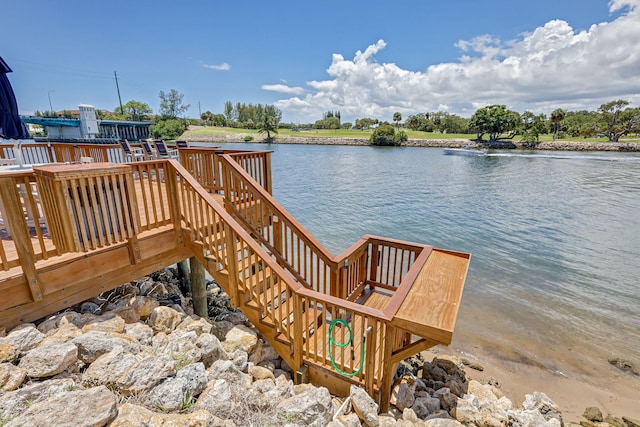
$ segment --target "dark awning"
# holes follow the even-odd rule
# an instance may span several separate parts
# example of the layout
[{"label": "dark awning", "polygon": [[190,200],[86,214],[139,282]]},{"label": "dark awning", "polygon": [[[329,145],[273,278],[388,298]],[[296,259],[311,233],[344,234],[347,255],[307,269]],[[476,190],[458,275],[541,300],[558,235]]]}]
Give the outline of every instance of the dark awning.
[{"label": "dark awning", "polygon": [[6,74],[13,71],[0,56],[0,137],[8,139],[26,139],[30,137],[26,127],[20,120],[17,104],[13,90]]}]

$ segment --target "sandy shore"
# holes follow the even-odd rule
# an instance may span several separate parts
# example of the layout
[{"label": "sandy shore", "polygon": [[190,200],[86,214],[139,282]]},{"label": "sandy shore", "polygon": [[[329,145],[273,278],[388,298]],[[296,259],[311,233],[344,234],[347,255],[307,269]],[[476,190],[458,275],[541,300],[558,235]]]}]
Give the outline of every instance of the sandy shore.
[{"label": "sandy shore", "polygon": [[592,406],[599,407],[604,415],[609,414],[619,417],[626,416],[634,418],[640,417],[640,377],[612,369],[608,380],[593,378],[587,379],[570,377],[539,367],[506,360],[498,355],[488,353],[476,348],[458,348],[455,343],[449,347],[440,346],[424,353],[425,359],[430,361],[436,354],[446,354],[468,359],[484,367],[482,372],[467,367],[468,378],[482,381],[492,377],[500,382],[502,391],[515,403],[521,404],[525,395],[537,391],[543,391],[561,408],[565,422],[579,422],[585,409]]}]

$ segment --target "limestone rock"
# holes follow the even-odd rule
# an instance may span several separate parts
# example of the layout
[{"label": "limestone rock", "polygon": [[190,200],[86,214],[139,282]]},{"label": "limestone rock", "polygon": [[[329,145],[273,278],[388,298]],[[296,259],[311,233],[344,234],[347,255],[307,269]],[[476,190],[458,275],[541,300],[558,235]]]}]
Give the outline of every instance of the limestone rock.
[{"label": "limestone rock", "polygon": [[167,336],[168,341],[166,347],[162,350],[170,354],[181,364],[187,361],[198,362],[201,360],[202,354],[201,350],[197,347],[196,342],[198,337],[195,331],[177,331],[177,330]]},{"label": "limestone rock", "polygon": [[283,400],[277,404],[277,414],[280,419],[291,420],[294,425],[324,426],[332,420],[333,413],[330,392],[324,387],[314,388],[293,396],[291,398]]},{"label": "limestone rock", "polygon": [[55,379],[35,383],[10,392],[6,393],[0,397],[0,418],[8,419],[13,418],[22,412],[26,407],[38,402],[51,396],[57,395],[68,391],[77,386],[72,379]]},{"label": "limestone rock", "polygon": [[418,417],[416,413],[411,408],[407,408],[402,411],[402,419],[411,423],[415,424],[421,421]]},{"label": "limestone rock", "polygon": [[278,359],[280,357],[270,344],[262,339],[259,339],[254,349],[249,358],[249,361],[255,365],[259,365],[266,361],[270,361]]},{"label": "limestone rock", "polygon": [[525,395],[525,399],[522,406],[524,410],[537,410],[544,416],[545,420],[557,419],[562,425],[562,417],[560,409],[544,392],[535,392],[534,393]]},{"label": "limestone rock", "polygon": [[83,383],[89,385],[96,385],[100,384],[108,386],[112,386],[116,384],[118,380],[138,363],[138,359],[132,354],[128,352],[120,346],[116,346],[113,350],[97,358],[85,371],[83,375]]},{"label": "limestone rock", "polygon": [[127,306],[133,308],[141,319],[146,320],[154,309],[159,306],[158,300],[145,296],[134,296],[127,302]]},{"label": "limestone rock", "polygon": [[490,405],[497,401],[499,397],[498,396],[494,387],[490,385],[486,384],[482,384],[474,380],[470,380],[468,387],[468,393],[476,397],[478,401],[478,406],[483,406]]},{"label": "limestone rock", "polygon": [[461,423],[470,425],[474,423],[479,415],[479,404],[477,398],[473,395],[467,395],[463,398],[458,399],[456,406],[456,409],[452,415]]},{"label": "limestone rock", "polygon": [[395,418],[395,417],[390,414],[380,414],[379,417],[379,427],[397,427],[397,422]]},{"label": "limestone rock", "polygon": [[102,331],[92,330],[75,337],[72,342],[77,346],[79,359],[86,363],[92,363],[100,356],[109,352],[117,346],[121,346],[130,353],[137,354],[140,350],[140,344],[133,338],[124,334]]},{"label": "limestone rock", "polygon": [[162,414],[153,412],[143,407],[128,403],[124,403],[119,409],[117,416],[108,427],[193,427],[216,426],[227,426],[231,427],[235,424],[225,424],[219,420],[216,423],[216,419],[211,413],[202,410],[198,410],[185,414]]},{"label": "limestone rock", "polygon": [[448,419],[438,418],[436,419],[432,419],[425,421],[424,426],[425,427],[461,427],[464,425],[459,422],[455,420],[451,419]]},{"label": "limestone rock", "polygon": [[627,427],[627,423],[625,423],[623,419],[608,414],[604,419],[603,421],[609,424],[614,427]]},{"label": "limestone rock", "polygon": [[122,333],[124,330],[125,322],[123,318],[117,315],[113,314],[107,314],[109,315],[100,316],[94,319],[86,324],[82,327],[82,331],[85,332],[92,330],[98,331]]},{"label": "limestone rock", "polygon": [[594,422],[602,422],[603,420],[603,415],[600,409],[596,407],[590,407],[586,408],[582,416],[588,420]]},{"label": "limestone rock", "polygon": [[245,388],[251,387],[252,380],[251,376],[244,373],[237,368],[233,361],[227,360],[218,360],[211,365],[207,372],[209,380],[216,379],[224,379],[233,384],[238,384]]},{"label": "limestone rock", "polygon": [[243,325],[236,325],[225,335],[225,340],[222,344],[223,348],[229,353],[239,350],[250,354],[256,346],[258,340],[256,331]]},{"label": "limestone rock", "polygon": [[555,418],[550,418],[548,421],[538,410],[532,409],[526,410],[512,410],[507,412],[508,420],[508,425],[514,427],[561,427],[561,422]]},{"label": "limestone rock", "polygon": [[145,345],[151,345],[153,336],[153,329],[149,326],[145,324],[141,323],[134,323],[130,324],[125,324],[125,334],[137,340],[140,344]]},{"label": "limestone rock", "polygon": [[376,426],[379,424],[378,417],[378,406],[375,402],[364,389],[351,384],[350,389],[350,394],[354,410],[367,426]]},{"label": "limestone rock", "polygon": [[628,427],[640,427],[640,419],[633,418],[629,417],[623,416],[623,419],[626,423]]},{"label": "limestone rock", "polygon": [[41,378],[50,377],[64,371],[72,365],[78,360],[78,350],[76,346],[71,343],[62,343],[60,344],[52,344],[38,347],[28,352],[20,361],[18,366],[26,371],[27,375],[33,378]]},{"label": "limestone rock", "polygon": [[13,343],[5,342],[0,342],[0,363],[8,362],[12,362],[18,359],[19,355],[19,351],[17,346]]},{"label": "limestone rock", "polygon": [[41,332],[32,324],[23,324],[15,328],[5,337],[0,340],[0,343],[9,343],[14,345],[20,353],[24,353],[36,347],[43,341],[46,336]]},{"label": "limestone rock", "polygon": [[151,390],[148,400],[150,404],[159,408],[165,411],[171,411],[180,410],[191,404],[196,397],[201,394],[207,385],[207,377],[205,368],[202,363],[194,363],[179,370],[174,377],[167,378],[162,383]]},{"label": "limestone rock", "polygon": [[194,407],[198,409],[206,410],[218,417],[225,418],[232,416],[234,407],[233,396],[230,383],[224,379],[215,379],[209,383],[198,399]]},{"label": "limestone rock", "polygon": [[116,385],[124,395],[136,394],[154,387],[166,378],[175,374],[176,370],[176,364],[173,358],[166,354],[160,354],[156,355],[149,355],[143,359],[136,365],[129,370],[121,377],[117,380]]},{"label": "limestone rock", "polygon": [[211,323],[204,318],[199,318],[196,316],[190,316],[192,317],[187,317],[176,327],[175,331],[191,331],[195,332],[197,336],[204,334],[209,334],[212,329]]},{"label": "limestone rock", "polygon": [[360,427],[361,425],[359,417],[355,413],[351,413],[346,415],[341,415],[337,417],[338,425],[344,427]]},{"label": "limestone rock", "polygon": [[153,309],[148,317],[147,322],[155,332],[163,332],[170,334],[182,321],[182,314],[172,308],[164,306],[160,306]]},{"label": "limestone rock", "polygon": [[24,381],[26,377],[26,370],[10,363],[0,363],[0,387],[4,391],[11,391],[17,389]]},{"label": "limestone rock", "polygon": [[83,390],[69,391],[52,395],[48,398],[32,404],[23,412],[5,426],[23,426],[27,425],[40,426],[55,424],[57,426],[104,426],[117,415],[117,399],[106,387],[102,386]]},{"label": "limestone rock", "polygon": [[200,349],[201,355],[201,360],[208,369],[216,360],[227,359],[227,355],[219,339],[215,335],[208,333],[203,333],[198,338],[195,344]]},{"label": "limestone rock", "polygon": [[268,369],[260,366],[252,366],[249,368],[249,372],[255,381],[267,379],[275,380],[274,374]]}]

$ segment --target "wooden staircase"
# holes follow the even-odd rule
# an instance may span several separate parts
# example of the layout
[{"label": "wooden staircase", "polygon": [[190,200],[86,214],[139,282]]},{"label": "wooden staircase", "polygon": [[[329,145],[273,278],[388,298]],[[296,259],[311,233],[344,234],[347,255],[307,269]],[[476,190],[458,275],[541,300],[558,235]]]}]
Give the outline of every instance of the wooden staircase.
[{"label": "wooden staircase", "polygon": [[[215,212],[217,226],[212,235],[195,225],[193,219],[183,214],[184,227],[192,236],[193,252],[241,310],[299,377],[327,386],[334,394],[347,394],[350,383],[362,385],[384,405],[387,401],[393,376],[400,361],[434,345],[450,343],[470,258],[468,254],[442,250],[427,246],[366,235],[342,255],[334,257],[273,199],[269,191],[257,182],[228,154],[218,152],[210,162],[218,167],[223,195],[224,211],[212,203],[207,203]],[[209,196],[194,184],[190,191],[198,192],[205,201]],[[176,164],[180,178],[191,175]],[[350,342],[345,348],[334,344]],[[335,341],[330,343],[329,330]],[[204,245],[204,240],[217,243]]]}]

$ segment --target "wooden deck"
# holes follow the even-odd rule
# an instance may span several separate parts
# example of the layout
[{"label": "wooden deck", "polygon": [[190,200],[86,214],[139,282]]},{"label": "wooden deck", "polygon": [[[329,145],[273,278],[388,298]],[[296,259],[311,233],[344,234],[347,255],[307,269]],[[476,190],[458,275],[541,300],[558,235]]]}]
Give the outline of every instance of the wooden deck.
[{"label": "wooden deck", "polygon": [[[366,235],[344,253],[334,257],[272,198],[269,152],[246,152],[188,148],[180,151],[182,163],[164,159],[116,165],[104,163],[39,168],[32,175],[0,176],[0,194],[11,224],[11,238],[1,239],[3,269],[0,273],[0,327],[8,329],[19,323],[33,321],[182,260],[195,256],[291,368],[304,378],[302,366],[308,367],[308,378],[338,394],[347,394],[350,383],[363,386],[385,405],[397,364],[403,359],[436,344],[451,342],[469,261],[469,255],[437,249],[425,245]],[[30,209],[44,210],[47,225],[32,235],[25,216]],[[40,197],[21,197],[17,189],[26,185],[36,185]],[[338,344],[353,340],[346,348],[330,342],[329,329],[333,327],[332,337]],[[76,156],[62,148],[57,148],[59,155]]]}]

